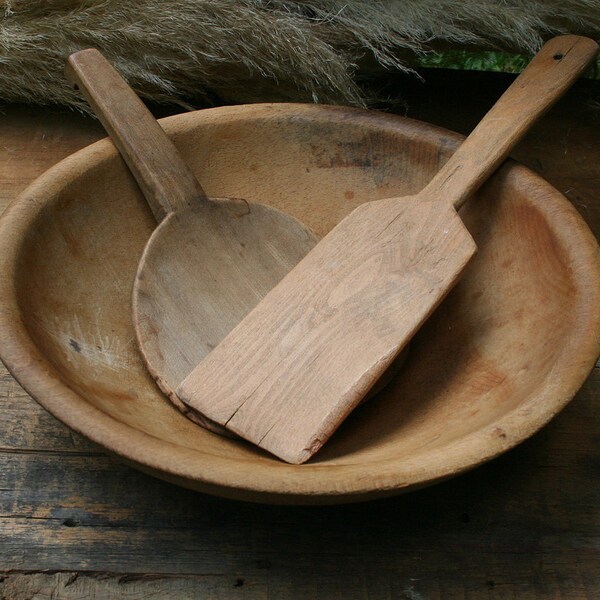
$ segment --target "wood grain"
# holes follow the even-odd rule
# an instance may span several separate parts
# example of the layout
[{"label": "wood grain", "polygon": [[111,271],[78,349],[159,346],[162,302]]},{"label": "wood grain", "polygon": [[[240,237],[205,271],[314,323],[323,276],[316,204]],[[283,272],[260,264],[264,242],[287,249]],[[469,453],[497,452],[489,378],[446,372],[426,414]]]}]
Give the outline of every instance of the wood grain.
[{"label": "wood grain", "polygon": [[598,55],[598,44],[591,39],[574,36],[559,36],[547,42],[509,88],[489,111],[461,146],[460,151],[455,153],[444,165],[422,193],[429,198],[452,202],[457,211],[487,177],[486,173],[500,165],[517,142],[544,113],[551,108],[581,74],[586,71]]},{"label": "wood grain", "polygon": [[361,400],[457,282],[477,248],[455,211],[492,173],[535,120],[557,101],[596,56],[599,48],[593,40],[564,35],[548,42],[428,185],[417,196],[380,200],[362,205],[342,221],[305,257],[185,379],[175,392],[189,407],[291,464],[303,463],[319,450]]},{"label": "wood grain", "polygon": [[148,241],[140,260],[132,294],[133,316],[139,348],[151,375],[173,404],[196,423],[219,433],[226,433],[219,425],[192,411],[180,401],[174,390],[190,372],[231,330],[316,244],[318,238],[297,219],[275,208],[238,199],[208,197],[173,143],[150,112],[118,73],[97,49],[87,49],[70,55],[66,71],[67,78],[80,88],[133,174],[159,225]]},{"label": "wood grain", "polygon": [[[406,598],[492,600],[508,598],[594,600],[600,595],[597,552],[600,518],[597,478],[600,395],[600,374],[597,368],[571,404],[537,435],[503,457],[459,478],[407,496],[360,505],[329,508],[268,507],[221,500],[169,485],[108,460],[97,475],[98,457],[81,454],[78,466],[65,469],[59,452],[69,453],[88,444],[79,434],[71,433],[29,397],[4,369],[0,371],[0,406],[4,417],[0,422],[0,446],[21,463],[0,481],[3,522],[0,534],[12,543],[0,546],[0,596],[9,600],[28,600],[34,596],[138,598],[153,594],[157,597],[186,598],[205,595],[216,598],[367,599],[397,600]],[[514,155],[544,176],[570,198],[597,236],[600,232],[600,133],[594,103],[600,99],[600,87],[596,81],[580,81],[515,150]],[[37,175],[66,155],[104,135],[98,123],[75,113],[7,106],[0,121],[0,210]],[[395,98],[402,90],[410,115],[467,133],[513,77],[505,74],[424,71],[425,84],[406,77],[386,82]],[[127,511],[126,527],[133,544],[119,551],[111,533],[119,524],[97,517],[97,528],[86,527],[90,515],[105,515]],[[308,556],[317,548],[321,550],[308,570],[285,569],[289,555],[285,541],[299,537]],[[166,526],[172,526],[173,553],[163,558],[162,573],[151,573],[150,560]],[[215,557],[212,563],[205,562],[205,536],[197,527],[204,514],[213,541],[226,528],[225,542],[210,547]],[[99,563],[88,558],[91,543],[104,549],[106,571],[92,571]],[[229,567],[228,555],[251,550],[246,566]],[[37,506],[36,519],[26,519],[36,530],[11,524],[20,514],[31,515]],[[198,576],[184,573],[197,550],[202,558],[196,565]],[[80,524],[56,526],[57,520],[43,516],[66,506],[58,521]],[[39,475],[52,484],[50,493],[40,497]],[[43,543],[52,538],[55,557],[44,556]],[[189,523],[198,534],[191,541],[186,529]],[[81,543],[66,543],[75,530]],[[332,557],[324,568],[318,563],[326,554]],[[48,574],[51,565],[62,572]]]},{"label": "wood grain", "polygon": [[64,74],[70,82],[81,91],[117,147],[121,155],[134,175],[157,221],[162,221],[168,214],[202,204],[209,200],[198,181],[155,119],[148,112],[147,108],[98,50],[92,48],[76,52],[69,57]]},{"label": "wood grain", "polygon": [[[27,190],[27,197],[3,215],[0,260],[18,271],[18,279],[0,277],[0,286],[8,293],[0,314],[6,333],[1,354],[42,404],[66,423],[140,467],[195,489],[262,501],[295,502],[339,502],[395,493],[462,471],[513,446],[545,424],[574,395],[597,357],[596,323],[600,316],[597,282],[597,246],[586,226],[558,192],[527,170],[509,164],[462,213],[483,250],[468,275],[418,337],[407,364],[373,406],[366,405],[359,418],[349,420],[312,464],[293,468],[245,444],[211,435],[175,412],[147,375],[136,349],[130,311],[130,293],[139,258],[155,224],[143,198],[111,143],[105,140],[68,159]],[[460,138],[451,132],[387,115],[336,107],[252,105],[181,115],[163,122],[188,161],[210,189],[271,201],[324,232],[365,200],[413,193],[425,184],[456,147]],[[515,290],[537,309],[531,313],[513,301]],[[257,167],[271,158],[267,178]],[[207,168],[206,151],[219,158]],[[223,134],[235,130],[235,143]],[[268,152],[256,149],[257,138]],[[293,178],[296,186],[281,185]]]},{"label": "wood grain", "polygon": [[[590,453],[596,432],[585,425],[593,421],[600,395],[600,369],[596,369],[574,403],[556,421],[530,441],[506,456],[459,479],[411,495],[367,504],[336,507],[271,507],[227,501],[176,488],[119,465],[105,457],[17,454],[2,457],[3,486],[14,491],[0,494],[0,533],[2,566],[7,572],[0,591],[24,590],[34,583],[61,589],[66,579],[49,576],[45,580],[27,574],[42,569],[88,572],[80,584],[101,591],[108,585],[133,593],[137,586],[121,587],[136,580],[141,589],[178,590],[188,578],[191,589],[212,589],[226,597],[244,591],[251,598],[268,598],[280,592],[291,598],[314,598],[315,594],[328,598],[400,598],[409,588],[427,598],[466,597],[502,598],[507,593],[526,598],[593,598],[600,585],[595,575],[599,509],[593,462]],[[137,577],[109,576],[105,573],[134,573]]]}]

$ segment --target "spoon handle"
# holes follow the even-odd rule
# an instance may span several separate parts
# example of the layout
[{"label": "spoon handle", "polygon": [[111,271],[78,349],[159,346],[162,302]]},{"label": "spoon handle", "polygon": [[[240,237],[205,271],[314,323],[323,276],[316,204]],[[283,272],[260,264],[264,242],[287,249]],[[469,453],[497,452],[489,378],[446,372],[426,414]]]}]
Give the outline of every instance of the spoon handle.
[{"label": "spoon handle", "polygon": [[525,69],[516,79],[472,132],[419,195],[440,201],[451,202],[457,211],[472,192],[476,191],[501,163],[534,122],[540,117],[558,100],[598,54],[598,44],[589,38],[567,35],[554,38],[545,44]]},{"label": "spoon handle", "polygon": [[157,221],[162,221],[169,213],[181,210],[198,202],[206,201],[207,197],[199,183],[155,118],[125,81],[99,51],[93,48],[76,52],[69,57],[65,73],[68,80],[80,89],[121,154],[138,183]]}]

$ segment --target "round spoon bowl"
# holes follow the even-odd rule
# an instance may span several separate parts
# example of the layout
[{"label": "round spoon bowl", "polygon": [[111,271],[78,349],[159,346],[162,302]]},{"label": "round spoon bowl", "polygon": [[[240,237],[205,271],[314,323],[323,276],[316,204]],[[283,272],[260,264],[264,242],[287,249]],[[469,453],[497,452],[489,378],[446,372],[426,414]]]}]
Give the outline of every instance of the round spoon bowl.
[{"label": "round spoon bowl", "polygon": [[138,348],[149,371],[162,391],[191,420],[218,433],[235,437],[231,432],[190,409],[175,393],[176,388],[185,378],[251,310],[317,243],[318,238],[299,221],[273,207],[236,199],[212,199],[207,202],[168,215],[151,235],[139,263],[132,292],[132,313]]},{"label": "round spoon bowl", "polygon": [[[141,254],[156,225],[148,206],[111,143],[105,139],[64,160],[37,180],[7,210],[0,222],[0,356],[17,379],[42,406],[68,425],[134,466],[159,477],[201,491],[253,501],[300,503],[345,502],[399,493],[453,476],[500,454],[533,434],[567,404],[586,378],[600,351],[600,268],[596,240],[569,202],[541,178],[513,162],[504,166],[460,213],[480,249],[464,277],[412,342],[406,364],[381,393],[354,412],[319,453],[303,466],[288,465],[244,442],[219,436],[190,422],[167,401],[145,368],[136,345],[131,313],[131,294]],[[220,108],[168,118],[161,122],[211,197],[241,198],[274,207],[295,217],[321,237],[362,202],[388,197],[412,195],[422,189],[462,140],[461,136],[433,126],[395,116],[353,109],[305,105],[257,105]]]}]

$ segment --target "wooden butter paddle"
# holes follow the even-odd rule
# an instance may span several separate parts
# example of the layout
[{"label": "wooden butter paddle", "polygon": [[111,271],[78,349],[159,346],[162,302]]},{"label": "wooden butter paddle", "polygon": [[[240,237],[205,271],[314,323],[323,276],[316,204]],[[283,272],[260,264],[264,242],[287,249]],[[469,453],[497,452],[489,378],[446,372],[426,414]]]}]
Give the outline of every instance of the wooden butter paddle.
[{"label": "wooden butter paddle", "polygon": [[176,391],[182,401],[214,421],[290,463],[302,463],[312,456],[360,401],[456,282],[476,250],[476,245],[456,212],[495,170],[536,119],[560,97],[596,56],[599,48],[593,40],[572,36],[562,36],[549,41],[422,192],[412,197],[386,199],[363,204],[337,225],[248,315],[185,379]]},{"label": "wooden butter paddle", "polygon": [[162,390],[189,418],[210,429],[223,433],[223,428],[208,421],[179,401],[173,390],[198,363],[259,301],[318,241],[316,235],[293,217],[272,207],[231,198],[208,198],[197,180],[159,124],[133,91],[98,50],[87,49],[69,56],[66,77],[79,87],[118,149],[137,181],[159,225],[148,242],[139,265],[133,291],[133,315],[139,346],[148,368]]}]

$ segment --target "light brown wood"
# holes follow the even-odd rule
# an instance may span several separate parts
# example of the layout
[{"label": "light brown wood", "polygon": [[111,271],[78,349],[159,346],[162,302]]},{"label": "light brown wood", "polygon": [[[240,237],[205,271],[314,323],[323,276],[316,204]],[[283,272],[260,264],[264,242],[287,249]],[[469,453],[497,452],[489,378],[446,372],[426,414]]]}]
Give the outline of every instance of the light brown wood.
[{"label": "light brown wood", "polygon": [[206,204],[208,199],[201,186],[160,126],[142,102],[123,79],[98,50],[92,48],[79,51],[69,56],[65,70],[65,77],[82,92],[134,175],[157,221],[161,222],[171,213],[183,211]]},{"label": "light brown wood", "polygon": [[298,220],[272,207],[230,198],[209,199],[190,170],[153,116],[106,59],[96,49],[86,49],[70,56],[66,72],[68,78],[80,88],[134,175],[159,225],[149,240],[141,259],[133,291],[133,315],[138,343],[150,372],[162,390],[180,410],[197,423],[221,433],[225,431],[179,401],[173,390],[190,372],[315,244],[318,238]]},{"label": "light brown wood", "polygon": [[[263,502],[292,503],[340,503],[406,492],[465,471],[520,443],[556,415],[582,384],[597,358],[600,305],[598,247],[583,220],[561,194],[528,169],[508,163],[461,212],[480,249],[459,284],[416,336],[406,365],[383,394],[354,412],[315,458],[303,466],[290,466],[245,443],[216,436],[189,422],[168,403],[147,374],[136,346],[130,311],[130,293],[141,251],[156,225],[143,197],[110,141],[102,141],[61,162],[21,195],[0,221],[0,355],[38,402],[72,428],[146,472],[204,492]],[[448,159],[462,138],[448,130],[389,114],[320,106],[256,105],[220,108],[168,118],[160,121],[210,196],[238,196],[273,204],[324,235],[354,208],[366,201],[418,192]],[[44,436],[40,431],[50,419],[11,391],[15,431],[23,430],[22,489],[54,490],[52,497],[18,493],[15,512],[27,515],[9,530],[11,569],[58,569],[68,563],[82,569],[151,571],[157,541],[167,549],[159,562],[170,572],[214,573],[212,556],[226,563],[231,552],[205,546],[207,538],[239,540],[257,532],[254,526],[244,533],[244,523],[256,523],[256,509],[233,503],[225,521],[235,524],[229,533],[211,529],[220,518],[197,524],[191,539],[181,537],[193,518],[226,510],[224,503],[174,491],[121,467],[83,456],[64,483],[64,456],[55,452],[59,423]],[[531,506],[532,499],[551,497],[553,488],[583,484],[591,438],[574,434],[593,413],[596,394],[592,387],[534,441],[483,470],[422,494],[389,503],[389,516],[427,514],[440,516],[440,528],[469,565],[488,538],[506,549],[507,564],[486,559],[478,568],[482,580],[515,577],[512,535],[540,537],[538,527],[567,533],[576,514],[578,531],[588,530],[581,504],[571,505],[563,493],[562,520],[543,503],[522,515],[509,512],[508,536],[483,533],[466,546],[460,513],[472,510],[472,528],[489,520],[499,506]],[[557,141],[545,166],[551,176],[569,173],[566,163],[575,164],[579,178],[572,197],[596,221],[594,186],[596,166],[588,148],[593,136],[585,130],[586,111],[578,124],[570,119],[583,104],[579,93],[545,119]],[[27,172],[32,176],[58,158],[77,115],[65,114],[49,129],[42,112],[30,134],[12,130],[20,122],[11,112],[1,123],[7,174],[22,187],[24,158],[10,140],[32,139],[36,149]],[[140,508],[145,530],[137,532],[119,555],[105,553],[114,535],[106,505],[117,506],[119,500]],[[377,566],[388,556],[390,569],[416,577],[405,557],[393,555],[407,519],[396,519],[380,547],[380,531],[367,542],[369,563]],[[259,546],[276,510],[280,511],[279,540],[289,540],[289,525],[306,522],[306,510],[260,509],[268,526],[259,531],[257,552],[277,565],[294,561],[279,545]],[[359,551],[343,534],[359,507],[337,508],[338,525],[331,525],[332,512],[321,508],[324,531],[339,531],[347,560]],[[171,538],[144,500],[157,498],[167,524],[175,502],[181,518]],[[539,129],[520,150],[534,164],[547,153]],[[544,551],[568,547],[572,567],[583,564],[571,541],[551,537]],[[558,457],[565,448],[578,449],[564,458],[579,465],[575,482]],[[441,553],[425,576],[447,579]],[[427,528],[414,527],[404,546],[429,538]],[[96,500],[92,507],[71,494],[83,485]],[[184,546],[205,559],[192,563],[177,550]],[[63,527],[60,517],[79,519],[90,527]],[[309,580],[319,589],[330,563]],[[513,481],[499,497],[493,481]],[[35,533],[26,507],[34,507]],[[240,571],[252,570],[253,553]],[[40,449],[46,442],[51,451],[45,460]],[[99,550],[81,553],[82,542]],[[384,577],[369,576],[369,589]],[[318,542],[309,532],[305,548]],[[44,476],[50,487],[34,485]],[[567,192],[576,184],[565,178]],[[421,594],[431,589],[415,583]],[[570,130],[567,147],[561,141]]]},{"label": "light brown wood", "polygon": [[[600,595],[600,582],[597,577],[600,491],[594,466],[599,460],[600,368],[596,367],[573,401],[532,439],[507,454],[465,475],[427,489],[377,502],[377,524],[373,520],[373,503],[330,507],[280,507],[227,501],[166,484],[101,456],[103,450],[70,430],[31,398],[0,364],[0,452],[2,521],[0,543],[0,596],[30,598],[33,594],[62,597],[114,597],[153,594],[158,598],[243,594],[250,598],[372,598],[383,600],[418,594],[424,597],[504,597],[511,593],[524,600],[550,596],[594,600]],[[600,93],[600,81],[580,80],[512,153],[543,172],[550,183],[571,198],[596,236],[600,233],[600,157],[599,130],[590,126],[595,108],[585,100]],[[0,123],[0,211],[40,174],[68,154],[104,136],[101,124],[74,112],[5,105]],[[429,70],[423,74],[427,81],[406,92],[404,76],[399,79],[411,105],[410,115],[440,120],[467,131],[506,88],[512,76],[504,74]],[[466,89],[474,95],[460,100],[455,113],[446,113],[454,97],[462,97]],[[125,530],[129,534],[116,545],[115,537]]]},{"label": "light brown wood", "polygon": [[294,465],[304,462],[316,453],[367,393],[458,280],[477,248],[455,210],[489,177],[534,121],[556,102],[598,54],[598,45],[591,39],[563,35],[548,42],[426,188],[414,197],[392,198],[362,205],[333,229],[186,378],[176,391],[181,400],[199,413]]}]

